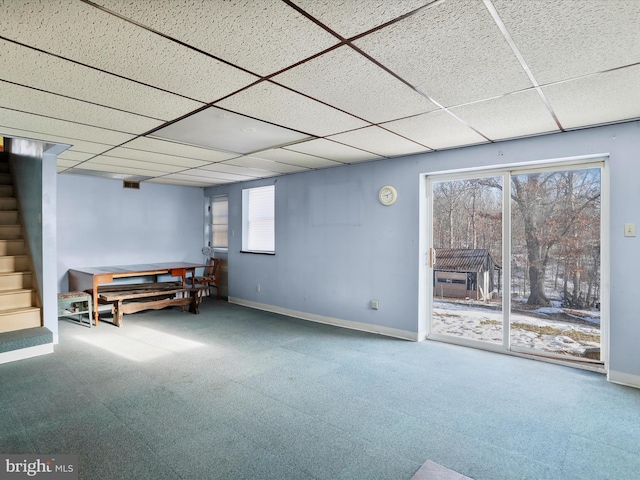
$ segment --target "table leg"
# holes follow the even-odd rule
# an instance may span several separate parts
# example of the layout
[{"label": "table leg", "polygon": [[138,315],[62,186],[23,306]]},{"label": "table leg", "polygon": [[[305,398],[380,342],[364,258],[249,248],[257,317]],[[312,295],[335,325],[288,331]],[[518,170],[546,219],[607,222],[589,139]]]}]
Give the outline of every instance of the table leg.
[{"label": "table leg", "polygon": [[93,289],[92,291],[94,313],[93,311],[94,318],[96,328],[97,327],[99,322],[98,301],[99,294],[98,293],[98,280],[96,276],[94,276],[93,279]]}]

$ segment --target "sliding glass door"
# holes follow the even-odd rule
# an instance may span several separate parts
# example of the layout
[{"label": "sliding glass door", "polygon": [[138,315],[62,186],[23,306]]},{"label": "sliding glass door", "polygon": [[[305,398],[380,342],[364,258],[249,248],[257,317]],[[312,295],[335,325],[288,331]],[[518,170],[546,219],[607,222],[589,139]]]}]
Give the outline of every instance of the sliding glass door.
[{"label": "sliding glass door", "polygon": [[428,178],[428,193],[431,213],[429,227],[429,338],[485,348],[552,357],[584,363],[598,363],[602,361],[600,318],[601,293],[602,162],[562,167],[494,172],[490,175],[436,176]]}]

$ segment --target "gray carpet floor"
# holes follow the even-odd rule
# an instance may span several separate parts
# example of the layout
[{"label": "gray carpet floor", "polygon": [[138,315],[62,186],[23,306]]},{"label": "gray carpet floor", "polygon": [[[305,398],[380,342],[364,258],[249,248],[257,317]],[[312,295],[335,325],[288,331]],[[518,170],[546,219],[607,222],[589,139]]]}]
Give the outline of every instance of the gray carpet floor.
[{"label": "gray carpet floor", "polygon": [[79,455],[81,479],[281,479],[409,479],[429,460],[475,480],[560,479],[637,479],[640,471],[640,390],[608,383],[603,375],[545,363],[435,342],[409,342],[308,322],[205,298],[199,316],[173,309],[127,315],[121,330],[107,323],[91,329],[60,320],[60,342],[53,354],[0,366],[0,453],[62,453]]}]

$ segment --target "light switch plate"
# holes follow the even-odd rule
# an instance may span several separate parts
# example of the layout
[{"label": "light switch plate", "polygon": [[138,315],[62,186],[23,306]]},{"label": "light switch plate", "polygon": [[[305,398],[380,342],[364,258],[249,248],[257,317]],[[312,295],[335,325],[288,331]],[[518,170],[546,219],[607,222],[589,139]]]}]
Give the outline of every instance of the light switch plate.
[{"label": "light switch plate", "polygon": [[636,228],[635,223],[625,223],[624,228],[624,236],[627,237],[635,237],[636,235]]}]

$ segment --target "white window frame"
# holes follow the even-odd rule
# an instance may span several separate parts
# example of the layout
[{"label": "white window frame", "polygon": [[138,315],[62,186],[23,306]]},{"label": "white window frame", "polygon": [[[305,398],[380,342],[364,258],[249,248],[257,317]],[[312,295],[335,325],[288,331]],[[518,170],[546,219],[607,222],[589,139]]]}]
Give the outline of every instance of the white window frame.
[{"label": "white window frame", "polygon": [[[229,198],[227,194],[211,197],[210,205],[211,235],[211,244],[213,251],[228,251],[229,237],[229,223],[228,218]],[[216,219],[214,203],[226,203],[227,209],[226,221],[222,221],[224,216],[220,216]],[[217,245],[215,241],[217,236],[216,234],[222,234],[221,230],[226,230],[226,246]]]},{"label": "white window frame", "polygon": [[275,254],[275,184],[259,187],[255,187],[242,190],[242,252],[248,253]]}]

